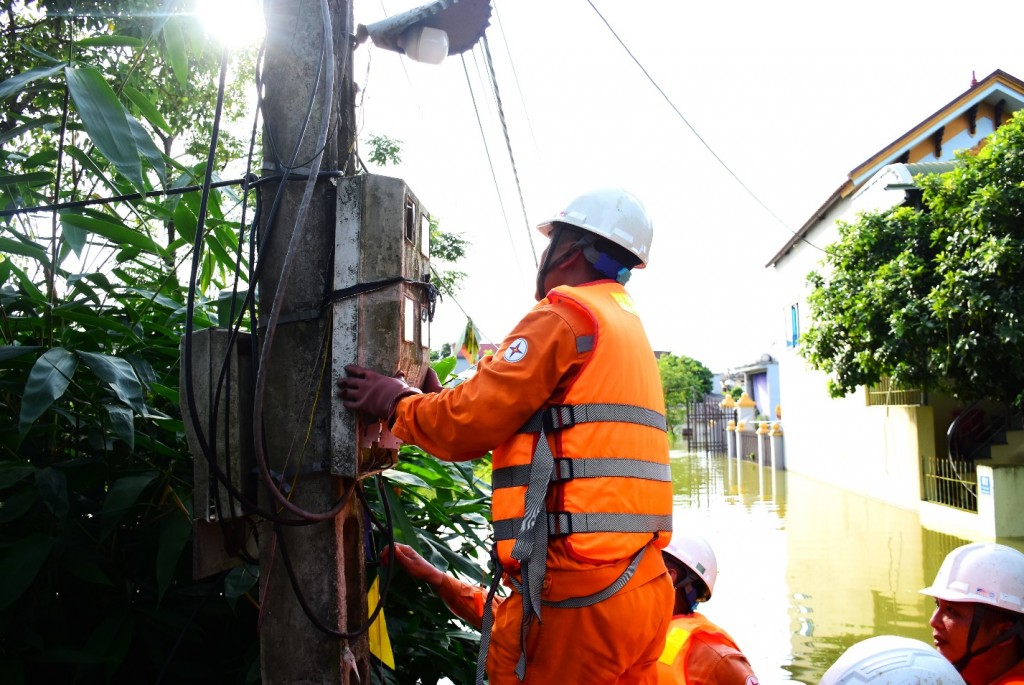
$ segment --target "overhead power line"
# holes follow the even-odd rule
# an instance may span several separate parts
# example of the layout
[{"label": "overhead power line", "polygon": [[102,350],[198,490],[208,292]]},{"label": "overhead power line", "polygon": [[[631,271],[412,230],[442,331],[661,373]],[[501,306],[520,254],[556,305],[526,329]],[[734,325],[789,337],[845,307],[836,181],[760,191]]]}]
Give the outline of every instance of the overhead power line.
[{"label": "overhead power line", "polygon": [[808,241],[784,221],[751,189],[742,180],[723,160],[685,117],[625,43],[608,21],[594,4],[592,0],[587,0],[588,3],[622,47],[676,114],[714,158],[750,196],[761,207],[782,226],[792,234],[797,236],[808,245],[824,252],[821,248]]}]

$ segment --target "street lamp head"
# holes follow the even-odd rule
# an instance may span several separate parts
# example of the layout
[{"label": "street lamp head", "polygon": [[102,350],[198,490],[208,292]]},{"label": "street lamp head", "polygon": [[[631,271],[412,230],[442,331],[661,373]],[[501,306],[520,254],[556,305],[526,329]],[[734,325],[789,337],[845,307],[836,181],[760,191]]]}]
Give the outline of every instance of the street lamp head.
[{"label": "street lamp head", "polygon": [[357,27],[357,40],[361,42],[369,37],[377,47],[402,53],[414,60],[438,65],[447,55],[461,53],[472,48],[480,39],[489,23],[491,8],[490,0],[436,0],[433,2],[374,23]]}]

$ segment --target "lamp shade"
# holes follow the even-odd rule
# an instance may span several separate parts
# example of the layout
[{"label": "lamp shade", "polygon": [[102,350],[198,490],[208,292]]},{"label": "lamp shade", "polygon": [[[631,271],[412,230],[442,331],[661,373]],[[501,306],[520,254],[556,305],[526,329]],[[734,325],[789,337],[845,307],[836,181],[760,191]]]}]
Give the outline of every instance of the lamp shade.
[{"label": "lamp shade", "polygon": [[415,37],[409,33],[414,29],[423,27],[442,30],[447,36],[447,55],[459,54],[472,48],[483,35],[489,23],[491,11],[491,0],[436,0],[431,3],[361,27],[377,47],[408,54],[408,49],[402,45],[416,44],[425,39],[423,35]]}]

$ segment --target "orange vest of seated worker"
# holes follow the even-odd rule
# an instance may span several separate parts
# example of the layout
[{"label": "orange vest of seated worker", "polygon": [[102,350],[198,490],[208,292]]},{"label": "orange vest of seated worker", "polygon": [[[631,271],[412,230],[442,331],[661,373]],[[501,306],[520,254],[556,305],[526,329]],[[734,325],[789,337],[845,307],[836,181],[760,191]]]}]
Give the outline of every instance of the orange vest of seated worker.
[{"label": "orange vest of seated worker", "polygon": [[701,614],[695,613],[674,616],[667,634],[665,647],[658,663],[659,685],[756,685],[758,681],[749,662],[728,634]]},{"label": "orange vest of seated worker", "polygon": [[[749,662],[729,635],[701,614],[696,613],[673,616],[657,666],[658,685],[757,685],[758,681]],[[462,582],[449,575],[442,575],[436,591],[452,612],[468,624],[479,628],[486,594],[486,588]],[[1020,681],[1012,680],[1005,683],[1016,683]]]},{"label": "orange vest of seated worker", "polygon": [[[662,390],[655,358],[628,294],[616,281],[601,280],[572,287],[556,287],[519,323],[493,357],[482,361],[474,378],[448,391],[406,397],[397,403],[392,433],[440,458],[455,461],[475,458],[493,449],[493,517],[499,557],[507,574],[522,584],[521,561],[514,550],[528,499],[526,492],[539,445],[550,447],[553,464],[540,484],[540,525],[548,525],[547,553],[530,557],[546,574],[536,591],[544,602],[540,623],[534,620],[522,631],[523,593],[515,592],[495,609],[487,665],[490,684],[519,683],[515,670],[525,652],[525,683],[536,685],[555,683],[656,683],[656,663],[671,614],[671,587],[658,549],[668,543],[672,502]],[[602,592],[622,577],[629,582],[605,599],[588,606],[568,608],[548,604]],[[561,409],[544,421],[535,418],[539,408],[588,405],[589,414]]]}]

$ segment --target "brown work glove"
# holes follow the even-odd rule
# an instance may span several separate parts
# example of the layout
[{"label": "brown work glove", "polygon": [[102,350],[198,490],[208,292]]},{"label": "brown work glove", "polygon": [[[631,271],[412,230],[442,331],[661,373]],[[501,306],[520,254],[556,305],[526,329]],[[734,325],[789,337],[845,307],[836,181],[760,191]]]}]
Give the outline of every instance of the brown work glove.
[{"label": "brown work glove", "polygon": [[420,394],[420,390],[407,384],[403,374],[393,377],[383,375],[357,365],[352,364],[345,367],[346,377],[338,379],[337,384],[345,407],[351,411],[357,411],[375,420],[386,420],[389,426],[394,421],[393,416],[397,402],[400,398],[413,394]]},{"label": "brown work glove", "polygon": [[428,367],[423,381],[420,387],[423,393],[436,393],[441,391],[443,387],[436,372],[432,367]]}]

